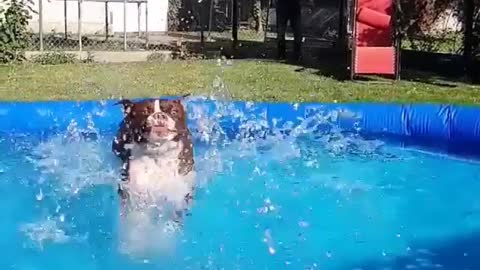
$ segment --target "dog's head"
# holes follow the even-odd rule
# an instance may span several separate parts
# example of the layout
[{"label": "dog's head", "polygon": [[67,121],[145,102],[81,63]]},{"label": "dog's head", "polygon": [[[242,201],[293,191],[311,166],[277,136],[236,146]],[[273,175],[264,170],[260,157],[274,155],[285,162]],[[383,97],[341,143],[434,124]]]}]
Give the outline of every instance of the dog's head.
[{"label": "dog's head", "polygon": [[123,105],[124,119],[124,126],[129,134],[133,135],[132,139],[136,142],[161,143],[166,141],[177,140],[182,135],[187,133],[186,119],[185,110],[180,99],[173,100],[159,99],[150,99],[137,102],[133,102],[129,100],[122,100],[117,103]]}]

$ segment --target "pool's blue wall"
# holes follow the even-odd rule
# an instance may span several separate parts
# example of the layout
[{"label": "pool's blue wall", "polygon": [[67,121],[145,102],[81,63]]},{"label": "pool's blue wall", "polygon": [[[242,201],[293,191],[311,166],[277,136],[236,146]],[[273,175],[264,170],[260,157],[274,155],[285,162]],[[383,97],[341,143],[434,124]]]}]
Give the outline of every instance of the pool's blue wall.
[{"label": "pool's blue wall", "polygon": [[[278,126],[287,121],[299,123],[301,118],[315,114],[335,111],[338,117],[334,121],[342,128],[348,130],[359,128],[363,133],[389,136],[402,138],[405,142],[443,145],[453,151],[468,152],[480,154],[480,107],[465,107],[453,105],[401,104],[363,104],[359,103],[345,104],[323,104],[305,103],[301,104],[285,103],[253,103],[233,102],[232,105],[239,110],[251,115],[258,115],[262,113],[271,125],[274,118]],[[103,130],[114,130],[121,119],[121,113],[119,108],[113,105],[114,101],[89,101],[87,102],[46,102],[26,103],[0,102],[0,132],[8,133],[15,132],[33,132],[41,130],[63,130],[67,127],[71,120],[75,120],[79,126],[86,126],[87,115],[91,116],[96,128]],[[199,103],[213,113],[215,112],[215,102],[196,99],[186,101],[187,107]],[[230,116],[226,116],[222,125],[231,125],[235,130],[235,121],[229,121]]]}]

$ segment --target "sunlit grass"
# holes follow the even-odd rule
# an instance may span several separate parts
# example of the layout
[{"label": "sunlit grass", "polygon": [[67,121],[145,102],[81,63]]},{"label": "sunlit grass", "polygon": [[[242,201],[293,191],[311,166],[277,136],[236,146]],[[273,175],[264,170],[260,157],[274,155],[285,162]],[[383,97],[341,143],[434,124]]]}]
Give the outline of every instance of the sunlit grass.
[{"label": "sunlit grass", "polygon": [[12,66],[0,66],[0,100],[20,100],[24,101],[47,100],[83,100],[124,97],[146,97],[183,94],[187,93],[207,95],[212,91],[212,84],[217,76],[222,79],[232,98],[238,100],[275,101],[364,102],[412,102],[480,104],[480,88],[465,84],[455,84],[451,86],[441,86],[404,80],[390,83],[362,83],[338,80],[318,74],[317,70],[307,69],[299,71],[298,67],[274,62],[240,61],[236,60],[229,64],[220,65],[215,61],[175,61],[164,63],[92,64],[77,64],[46,66],[29,64]]}]

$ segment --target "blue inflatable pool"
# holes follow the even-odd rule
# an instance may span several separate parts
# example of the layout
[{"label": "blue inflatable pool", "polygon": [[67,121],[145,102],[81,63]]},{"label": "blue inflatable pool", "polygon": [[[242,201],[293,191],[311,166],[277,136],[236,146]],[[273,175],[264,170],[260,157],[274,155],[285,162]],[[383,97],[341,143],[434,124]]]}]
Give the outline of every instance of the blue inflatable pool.
[{"label": "blue inflatable pool", "polygon": [[[185,100],[189,127],[193,135],[198,187],[191,212],[181,227],[145,225],[143,219],[138,219],[131,231],[119,230],[119,203],[115,188],[119,177],[119,163],[110,151],[110,143],[122,117],[120,109],[113,101],[12,103],[0,102],[0,206],[0,246],[3,256],[0,265],[2,269],[270,269],[480,269],[480,182],[480,108],[451,105],[373,104],[257,103],[212,101],[199,96]],[[122,235],[134,238],[128,247],[122,241]]]}]

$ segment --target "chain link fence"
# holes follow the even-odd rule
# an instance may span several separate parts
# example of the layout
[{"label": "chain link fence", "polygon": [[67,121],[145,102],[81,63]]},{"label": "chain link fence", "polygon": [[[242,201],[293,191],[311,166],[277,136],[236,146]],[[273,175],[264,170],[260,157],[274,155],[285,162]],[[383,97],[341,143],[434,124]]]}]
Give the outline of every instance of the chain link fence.
[{"label": "chain link fence", "polygon": [[[86,0],[34,0],[36,13],[31,20],[32,40],[29,50],[52,51],[122,51],[165,50],[187,54],[193,52],[220,51],[224,48],[242,47],[246,55],[259,54],[276,48],[276,0]],[[466,10],[473,10],[473,29],[470,34],[471,53],[478,58],[479,50],[480,0],[398,0],[401,5],[400,22],[403,49],[414,52],[456,55],[461,58],[465,54],[466,34]],[[303,46],[304,50],[331,47],[339,41],[345,42],[349,26],[351,0],[301,0],[302,14]],[[287,30],[287,40],[293,40],[293,34],[289,26]],[[474,5],[470,9],[465,6],[472,1]]]},{"label": "chain link fence", "polygon": [[[329,46],[338,40],[342,25],[341,26],[342,1],[328,0],[302,0],[301,2],[302,22],[302,29],[304,40],[307,46]],[[269,8],[268,17],[268,27],[267,38],[272,39],[276,39],[276,1],[272,1]],[[293,39],[293,34],[290,29],[287,29],[287,39]]]},{"label": "chain link fence", "polygon": [[31,18],[30,27],[33,33],[30,46],[30,50],[51,51],[127,51],[152,50],[173,50],[177,45],[180,36],[166,32],[166,5],[163,10],[158,5],[161,1],[156,2],[144,0],[36,0],[34,8],[38,12]]},{"label": "chain link fence", "polygon": [[[253,43],[263,47],[267,41],[276,40],[275,0],[244,0],[240,1],[224,0],[185,0],[181,1],[125,0],[36,0],[34,8],[38,12],[31,18],[32,41],[29,50],[95,51],[178,50],[185,44],[191,48],[217,47],[231,47],[235,29],[238,43]],[[331,42],[338,38],[340,11],[337,0],[307,0],[302,2],[302,17],[304,33],[306,43]],[[287,34],[287,39],[294,39],[290,30]],[[235,5],[238,10],[235,23],[234,12]],[[172,13],[172,6],[177,9]]]},{"label": "chain link fence", "polygon": [[422,4],[412,5],[412,2],[404,2],[403,7],[404,13],[402,18],[405,35],[402,41],[403,48],[405,49],[423,52],[453,54],[463,54],[464,30],[464,0],[458,0],[444,1],[446,3],[441,3],[442,1],[427,1]]}]

